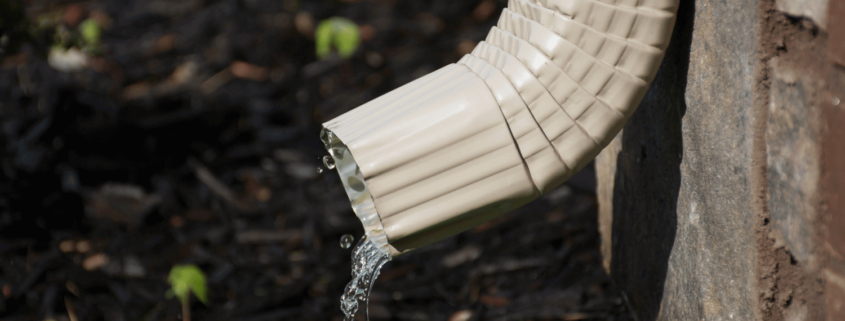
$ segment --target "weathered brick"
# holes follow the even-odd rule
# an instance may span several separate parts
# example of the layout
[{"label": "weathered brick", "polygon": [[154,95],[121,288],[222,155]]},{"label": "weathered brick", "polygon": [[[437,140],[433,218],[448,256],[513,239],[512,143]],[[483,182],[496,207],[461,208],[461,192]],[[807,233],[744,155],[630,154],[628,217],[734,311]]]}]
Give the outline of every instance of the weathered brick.
[{"label": "weathered brick", "polygon": [[827,29],[828,21],[827,17],[828,13],[828,0],[776,0],[777,9],[792,16],[805,17],[811,20],[822,29]]},{"label": "weathered brick", "polygon": [[794,68],[787,64],[782,64],[779,59],[775,58],[768,62],[772,79],[770,94],[769,115],[766,128],[768,195],[767,203],[773,224],[779,232],[776,237],[782,237],[790,252],[802,265],[812,272],[818,269],[819,258],[815,255],[818,231],[814,229],[818,219],[817,204],[820,200],[817,192],[820,178],[819,109],[810,99],[814,88],[818,86],[811,75],[803,74],[804,70]]}]

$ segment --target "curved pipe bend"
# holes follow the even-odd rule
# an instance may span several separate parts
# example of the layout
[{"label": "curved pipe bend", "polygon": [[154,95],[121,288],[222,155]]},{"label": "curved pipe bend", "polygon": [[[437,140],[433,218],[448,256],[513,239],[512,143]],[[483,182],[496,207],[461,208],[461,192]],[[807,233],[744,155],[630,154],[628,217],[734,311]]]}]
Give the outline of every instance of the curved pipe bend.
[{"label": "curved pipe bend", "polygon": [[612,140],[635,110],[657,72],[673,28],[678,0],[510,0],[498,23],[476,49],[457,63],[446,66],[325,123],[321,137],[333,158],[355,212],[363,222],[367,236],[395,256],[446,238],[521,206],[558,186],[587,164]]}]

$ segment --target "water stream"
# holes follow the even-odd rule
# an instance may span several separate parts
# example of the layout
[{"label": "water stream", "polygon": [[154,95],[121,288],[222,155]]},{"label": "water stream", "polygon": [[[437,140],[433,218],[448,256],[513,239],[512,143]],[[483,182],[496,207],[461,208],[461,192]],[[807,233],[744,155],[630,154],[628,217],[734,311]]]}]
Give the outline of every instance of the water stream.
[{"label": "water stream", "polygon": [[[365,234],[352,251],[352,279],[346,287],[341,299],[341,307],[345,317],[344,321],[351,321],[358,311],[360,302],[364,302],[365,315],[368,320],[368,299],[375,280],[378,276],[383,265],[392,258],[388,243],[387,237],[371,196],[365,182],[364,176],[347,146],[330,131],[324,128],[319,136],[330,155],[326,155],[320,159],[326,170],[337,170],[350,201],[353,211],[360,220],[365,230]],[[341,247],[345,249],[351,245],[355,238],[350,235],[344,235],[341,239]],[[318,173],[324,172],[323,167],[318,167]]]},{"label": "water stream", "polygon": [[342,310],[345,315],[344,321],[352,321],[359,307],[359,301],[364,301],[365,315],[369,321],[368,310],[368,305],[369,295],[372,289],[374,282],[378,276],[383,265],[392,259],[390,255],[381,249],[374,243],[367,239],[366,235],[361,239],[352,252],[352,279],[346,287],[344,293],[341,297],[341,306]]}]

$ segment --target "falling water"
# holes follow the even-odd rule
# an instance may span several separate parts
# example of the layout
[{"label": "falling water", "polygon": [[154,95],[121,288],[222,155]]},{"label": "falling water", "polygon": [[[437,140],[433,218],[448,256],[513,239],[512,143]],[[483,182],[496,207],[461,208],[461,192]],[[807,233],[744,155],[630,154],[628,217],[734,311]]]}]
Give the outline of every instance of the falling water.
[{"label": "falling water", "polygon": [[366,235],[361,239],[352,252],[352,279],[345,289],[344,293],[341,298],[341,308],[345,315],[345,321],[351,321],[358,310],[359,305],[359,301],[363,301],[365,305],[365,314],[368,320],[368,305],[369,295],[372,289],[374,281],[378,276],[383,265],[391,259],[390,255],[381,249],[374,243],[367,239]]},{"label": "falling water", "polygon": [[[330,155],[322,157],[321,161],[327,170],[337,170],[350,201],[353,211],[360,220],[366,233],[352,251],[352,279],[346,287],[341,299],[341,307],[345,317],[344,321],[352,321],[358,309],[360,300],[365,303],[365,315],[368,319],[367,306],[369,302],[369,295],[383,265],[392,259],[390,253],[385,232],[361,171],[347,146],[342,142],[328,129],[323,128],[320,137]],[[344,235],[341,239],[341,247],[345,249],[351,245],[355,238],[350,235]]]}]

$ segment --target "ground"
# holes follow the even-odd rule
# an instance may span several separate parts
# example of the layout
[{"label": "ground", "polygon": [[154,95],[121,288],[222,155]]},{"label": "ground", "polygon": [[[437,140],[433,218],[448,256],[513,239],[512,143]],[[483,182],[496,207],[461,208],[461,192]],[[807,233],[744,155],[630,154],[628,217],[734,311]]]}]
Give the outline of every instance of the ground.
[{"label": "ground", "polygon": [[[350,277],[349,251],[337,243],[343,234],[363,234],[334,172],[317,173],[318,158],[325,154],[318,137],[321,123],[453,61],[473,48],[496,22],[505,1],[341,1],[251,0],[49,1],[27,0],[20,26],[0,29],[15,37],[3,49],[0,76],[0,137],[3,144],[0,178],[0,319],[14,320],[178,320],[182,313],[177,299],[166,297],[168,272],[175,264],[196,264],[206,273],[209,285],[209,305],[192,300],[193,320],[340,320],[339,296]],[[373,290],[370,311],[373,320],[629,320],[624,304],[602,268],[591,170],[528,206],[452,238],[388,262]],[[53,25],[71,30],[90,17],[103,26],[101,41],[86,68],[63,73],[48,64],[48,50],[56,41]],[[348,17],[360,26],[362,45],[350,59],[316,59],[313,31],[319,21],[334,16]],[[34,28],[49,17],[50,28]]]}]

